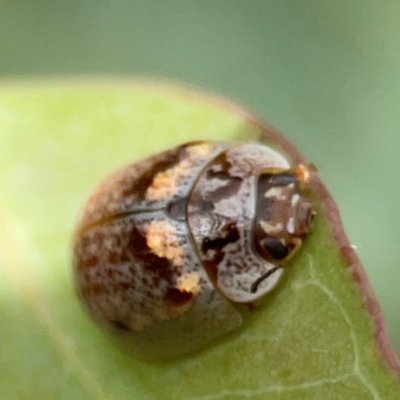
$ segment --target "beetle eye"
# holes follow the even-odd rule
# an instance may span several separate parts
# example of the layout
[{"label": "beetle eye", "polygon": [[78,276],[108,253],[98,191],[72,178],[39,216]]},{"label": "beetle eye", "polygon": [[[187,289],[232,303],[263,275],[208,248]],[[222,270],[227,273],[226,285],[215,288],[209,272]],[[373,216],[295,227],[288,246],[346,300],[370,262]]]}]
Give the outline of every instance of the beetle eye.
[{"label": "beetle eye", "polygon": [[275,238],[270,237],[263,240],[262,245],[271,258],[275,260],[282,260],[288,256],[289,252],[289,250],[287,246],[283,245],[281,241]]}]

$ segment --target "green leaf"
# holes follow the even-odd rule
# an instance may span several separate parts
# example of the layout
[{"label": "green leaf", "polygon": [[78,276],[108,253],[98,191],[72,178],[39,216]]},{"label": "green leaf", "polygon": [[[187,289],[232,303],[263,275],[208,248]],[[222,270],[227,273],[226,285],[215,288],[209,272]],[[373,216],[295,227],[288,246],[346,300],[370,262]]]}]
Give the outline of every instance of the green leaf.
[{"label": "green leaf", "polygon": [[75,297],[71,282],[70,261],[71,236],[78,213],[88,194],[105,175],[121,165],[182,142],[195,139],[255,139],[263,134],[271,145],[280,149],[296,162],[303,160],[294,148],[281,137],[242,111],[218,99],[178,88],[139,83],[89,84],[80,82],[65,84],[3,84],[0,94],[0,272],[0,399],[7,399],[266,399],[398,399],[400,391],[399,365],[387,339],[380,313],[357,259],[342,230],[337,212],[331,198],[317,177],[312,182],[318,214],[313,232],[300,254],[292,261],[280,285],[254,313],[247,326],[204,350],[182,359],[161,363],[146,363],[130,357],[104,332],[89,320]]}]

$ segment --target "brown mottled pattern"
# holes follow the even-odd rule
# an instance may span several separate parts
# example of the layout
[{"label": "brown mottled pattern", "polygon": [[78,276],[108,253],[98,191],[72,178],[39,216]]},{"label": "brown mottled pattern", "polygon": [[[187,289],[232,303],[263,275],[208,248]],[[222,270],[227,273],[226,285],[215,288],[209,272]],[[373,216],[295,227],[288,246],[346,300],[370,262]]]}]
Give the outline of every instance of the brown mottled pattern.
[{"label": "brown mottled pattern", "polygon": [[[178,298],[176,291],[176,284],[178,277],[185,273],[201,269],[196,256],[191,251],[185,225],[174,222],[180,246],[184,248],[185,256],[184,262],[179,266],[175,266],[172,260],[164,257],[157,257],[146,244],[146,228],[149,222],[165,220],[162,212],[155,212],[115,220],[92,228],[82,233],[75,243],[75,254],[78,284],[79,292],[96,316],[109,321],[117,322],[136,330],[142,329],[156,320],[163,320],[177,317],[182,312],[182,307],[193,298],[189,293],[184,293]],[[172,302],[176,298],[176,305]],[[184,297],[187,301],[183,302]]]},{"label": "brown mottled pattern", "polygon": [[[180,353],[195,348],[228,332],[241,324],[241,317],[213,286],[201,265],[186,224],[186,210],[188,194],[205,164],[228,145],[223,143],[212,143],[206,146],[200,142],[185,145],[129,166],[107,179],[91,197],[86,207],[75,237],[74,251],[75,277],[78,293],[94,317],[122,331],[135,332],[135,338],[144,349],[154,334],[154,341],[150,347],[156,349],[165,341],[164,348],[158,350],[164,354]],[[179,168],[174,170],[174,177],[180,184],[173,196],[162,201],[149,201],[145,199],[148,188],[157,174],[180,164]],[[173,330],[178,326],[185,332],[192,332],[192,342],[180,345],[182,349],[170,345],[177,340]],[[182,170],[182,177],[175,174]]]}]

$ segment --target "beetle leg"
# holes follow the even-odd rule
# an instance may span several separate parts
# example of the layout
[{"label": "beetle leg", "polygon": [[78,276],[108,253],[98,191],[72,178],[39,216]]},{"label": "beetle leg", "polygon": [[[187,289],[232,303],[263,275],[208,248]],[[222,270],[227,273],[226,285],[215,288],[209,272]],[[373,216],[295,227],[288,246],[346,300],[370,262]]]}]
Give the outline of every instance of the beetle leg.
[{"label": "beetle leg", "polygon": [[266,279],[271,275],[278,270],[282,268],[282,266],[280,265],[278,265],[269,270],[260,277],[253,282],[250,289],[251,293],[255,293],[260,283]]}]

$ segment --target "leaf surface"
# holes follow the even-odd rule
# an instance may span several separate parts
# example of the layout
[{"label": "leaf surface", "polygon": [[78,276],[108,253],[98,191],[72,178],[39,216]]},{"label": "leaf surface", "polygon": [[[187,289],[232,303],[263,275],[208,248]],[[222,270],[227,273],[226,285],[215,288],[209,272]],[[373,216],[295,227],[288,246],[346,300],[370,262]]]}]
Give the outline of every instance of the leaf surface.
[{"label": "leaf surface", "polygon": [[0,320],[0,399],[196,399],[200,400],[239,399],[400,399],[399,364],[388,342],[379,309],[356,257],[343,232],[334,203],[316,176],[312,183],[318,215],[312,234],[301,252],[293,260],[279,286],[253,314],[246,327],[204,350],[182,359],[161,363],[147,363],[131,358],[85,315],[74,294],[70,277],[70,254],[71,236],[78,213],[88,194],[103,177],[122,165],[183,142],[198,139],[231,140],[244,139],[255,140],[263,135],[270,144],[284,152],[294,162],[304,161],[299,153],[279,135],[241,110],[218,99],[178,88],[139,83],[90,84],[89,83],[3,85],[0,95],[0,225]]}]

